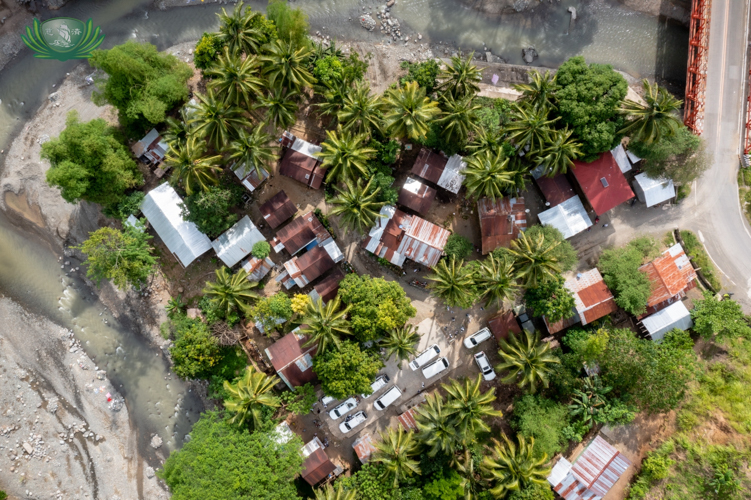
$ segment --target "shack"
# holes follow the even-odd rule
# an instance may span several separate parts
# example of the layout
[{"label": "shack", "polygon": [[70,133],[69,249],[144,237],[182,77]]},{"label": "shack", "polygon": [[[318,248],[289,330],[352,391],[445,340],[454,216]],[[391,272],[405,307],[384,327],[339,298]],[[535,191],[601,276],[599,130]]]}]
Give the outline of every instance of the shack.
[{"label": "shack", "polygon": [[266,240],[247,215],[213,241],[212,245],[217,255],[227,267],[231,268],[249,254],[256,243]]}]

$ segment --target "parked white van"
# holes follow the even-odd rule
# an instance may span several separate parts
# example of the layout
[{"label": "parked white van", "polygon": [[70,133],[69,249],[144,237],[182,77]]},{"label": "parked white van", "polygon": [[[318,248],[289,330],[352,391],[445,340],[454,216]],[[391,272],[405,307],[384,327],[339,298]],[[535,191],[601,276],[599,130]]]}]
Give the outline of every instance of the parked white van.
[{"label": "parked white van", "polygon": [[447,358],[444,357],[439,359],[427,366],[422,370],[424,376],[427,379],[431,378],[446,370],[449,366],[449,362]]},{"label": "parked white van", "polygon": [[366,399],[372,396],[379,390],[385,386],[390,380],[389,376],[385,374],[384,375],[378,376],[375,380],[371,385],[372,392],[369,394],[361,394],[362,399]]},{"label": "parked white van", "polygon": [[416,370],[423,366],[439,355],[441,351],[438,345],[434,344],[424,351],[419,354],[409,365],[412,370]]},{"label": "parked white van", "polygon": [[375,401],[374,406],[379,411],[385,409],[399,398],[402,394],[401,390],[397,386],[393,386],[385,392],[382,396]]},{"label": "parked white van", "polygon": [[484,341],[490,338],[491,334],[490,330],[486,327],[466,338],[465,337],[464,343],[465,347],[471,349],[475,347]]}]

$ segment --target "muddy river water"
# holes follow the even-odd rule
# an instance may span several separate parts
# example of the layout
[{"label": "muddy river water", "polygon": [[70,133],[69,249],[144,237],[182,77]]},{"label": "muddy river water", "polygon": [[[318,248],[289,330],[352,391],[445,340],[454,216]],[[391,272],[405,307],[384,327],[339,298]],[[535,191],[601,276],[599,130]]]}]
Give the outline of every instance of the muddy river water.
[{"label": "muddy river water", "polygon": [[[533,45],[541,56],[534,64],[554,67],[570,56],[582,54],[591,62],[609,63],[635,77],[657,77],[680,86],[686,74],[687,28],[627,9],[614,0],[564,0],[540,3],[532,12],[491,17],[470,9],[455,0],[399,0],[391,14],[399,19],[405,33],[422,33],[425,42],[448,43],[467,49],[481,50],[484,44],[511,63],[521,64],[521,49]],[[0,291],[67,328],[72,328],[88,352],[124,394],[134,422],[142,434],[159,433],[168,448],[179,446],[198,414],[200,405],[179,379],[165,380],[169,372],[168,364],[129,324],[119,324],[72,273],[67,274],[52,251],[11,227],[0,214]],[[53,15],[93,20],[106,33],[105,48],[129,39],[153,42],[160,48],[199,38],[202,32],[216,29],[219,4],[187,0],[195,6],[156,11],[151,0],[75,0]],[[74,65],[82,63],[39,60],[25,49],[0,74],[0,148],[6,149],[13,135]],[[361,29],[357,16],[381,4],[371,0],[297,0],[292,3],[308,12],[312,26],[333,38],[382,41],[382,35]],[[569,6],[577,8],[577,19],[570,31]],[[263,9],[265,2],[247,2],[255,9]]]}]

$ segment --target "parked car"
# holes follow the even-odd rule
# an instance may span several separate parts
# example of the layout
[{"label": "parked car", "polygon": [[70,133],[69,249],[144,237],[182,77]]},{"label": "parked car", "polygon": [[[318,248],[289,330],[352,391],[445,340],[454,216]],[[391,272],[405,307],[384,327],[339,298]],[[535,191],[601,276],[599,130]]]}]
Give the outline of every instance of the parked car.
[{"label": "parked car", "polygon": [[351,431],[355,428],[362,424],[366,421],[367,417],[366,412],[360,411],[351,416],[339,425],[340,431],[345,434]]},{"label": "parked car", "polygon": [[402,394],[401,390],[397,386],[393,386],[388,390],[379,398],[375,401],[374,406],[379,411],[383,410],[386,408],[399,398]]},{"label": "parked car", "polygon": [[336,420],[348,413],[357,406],[357,402],[355,398],[351,397],[333,409],[329,413],[330,417],[334,420]]},{"label": "parked car", "polygon": [[331,404],[336,401],[336,399],[332,397],[324,395],[321,400],[322,404],[326,406],[327,406]]},{"label": "parked car", "polygon": [[486,381],[492,380],[496,378],[496,374],[493,369],[484,351],[480,351],[474,355],[475,361],[481,371],[483,376]]},{"label": "parked car", "polygon": [[428,379],[433,377],[449,368],[449,362],[447,358],[443,357],[444,358],[440,358],[423,369],[423,375]]},{"label": "parked car", "polygon": [[362,399],[366,399],[374,395],[377,391],[386,386],[386,385],[390,380],[389,376],[385,374],[384,375],[378,376],[375,380],[371,385],[372,392],[369,394],[361,394]]},{"label": "parked car", "polygon": [[484,341],[490,338],[492,334],[491,335],[490,329],[486,327],[466,338],[465,337],[464,343],[465,347],[471,349],[475,347]]},{"label": "parked car", "polygon": [[434,344],[418,355],[409,365],[412,370],[416,370],[423,366],[439,355],[441,351],[438,345]]}]

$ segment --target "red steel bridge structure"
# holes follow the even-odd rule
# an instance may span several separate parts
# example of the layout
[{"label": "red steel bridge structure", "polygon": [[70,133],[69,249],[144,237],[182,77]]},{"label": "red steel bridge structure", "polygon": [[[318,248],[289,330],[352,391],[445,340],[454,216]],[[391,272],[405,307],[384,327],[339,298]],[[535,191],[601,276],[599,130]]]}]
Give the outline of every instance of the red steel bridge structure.
[{"label": "red steel bridge structure", "polygon": [[689,51],[685,97],[684,125],[697,135],[701,135],[703,128],[703,122],[707,68],[707,57],[708,53],[711,0],[692,0],[692,5],[690,23]]}]

